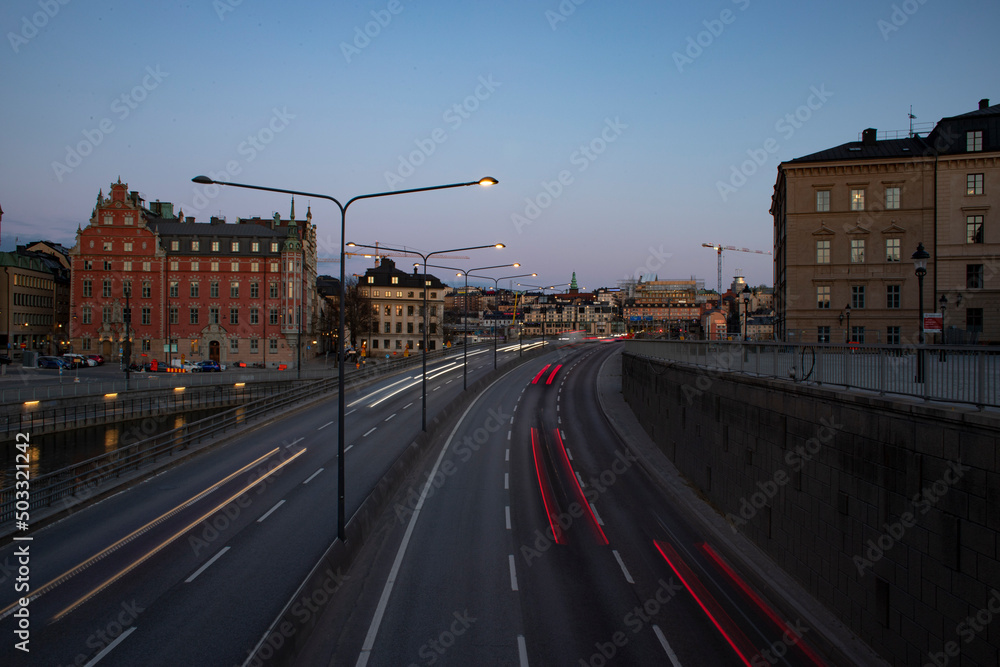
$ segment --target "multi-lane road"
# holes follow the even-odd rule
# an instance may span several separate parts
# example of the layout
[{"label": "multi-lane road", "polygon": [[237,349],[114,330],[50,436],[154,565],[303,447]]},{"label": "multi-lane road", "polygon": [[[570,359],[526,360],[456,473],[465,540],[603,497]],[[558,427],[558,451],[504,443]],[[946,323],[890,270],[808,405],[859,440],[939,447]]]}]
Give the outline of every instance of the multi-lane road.
[{"label": "multi-lane road", "polygon": [[[336,535],[337,399],[333,396],[285,419],[274,421],[47,527],[26,533],[29,539],[0,548],[0,664],[240,665]],[[347,515],[351,514],[421,428],[421,385],[419,368],[383,380],[347,395],[345,445]],[[428,365],[427,386],[429,416],[463,393],[462,354],[455,353]],[[492,348],[469,352],[469,384],[493,368]],[[27,653],[15,648],[17,628],[28,628]],[[518,355],[517,345],[500,349],[500,362]],[[30,589],[30,601],[26,608],[17,602]]]},{"label": "multi-lane road", "polygon": [[596,388],[602,366],[620,347],[614,344],[567,347],[547,353],[498,379],[473,403],[395,503],[380,540],[374,540],[361,555],[301,659],[301,664],[376,665],[704,665],[825,664],[810,643],[810,629],[775,612],[717,550],[676,511],[675,503],[639,466],[604,417]]}]

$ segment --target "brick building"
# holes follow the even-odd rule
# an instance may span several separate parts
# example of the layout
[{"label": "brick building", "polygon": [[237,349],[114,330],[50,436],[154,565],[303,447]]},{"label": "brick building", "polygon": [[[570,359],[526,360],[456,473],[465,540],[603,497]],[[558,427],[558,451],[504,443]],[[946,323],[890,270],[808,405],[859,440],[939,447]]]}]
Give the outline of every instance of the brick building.
[{"label": "brick building", "polygon": [[156,201],[146,207],[142,197],[118,179],[105,198],[101,192],[88,226],[77,231],[77,241],[72,250],[70,334],[75,351],[100,353],[112,360],[119,360],[124,349],[126,304],[130,307],[133,360],[144,355],[149,359],[215,360],[224,364],[238,362],[269,367],[295,364],[300,337],[305,343],[315,332],[320,314],[316,283],[316,239],[310,211],[304,220],[294,220],[294,200],[290,220],[250,218],[227,224],[223,218],[212,218],[210,223],[195,223],[193,217],[177,217],[170,203]]}]

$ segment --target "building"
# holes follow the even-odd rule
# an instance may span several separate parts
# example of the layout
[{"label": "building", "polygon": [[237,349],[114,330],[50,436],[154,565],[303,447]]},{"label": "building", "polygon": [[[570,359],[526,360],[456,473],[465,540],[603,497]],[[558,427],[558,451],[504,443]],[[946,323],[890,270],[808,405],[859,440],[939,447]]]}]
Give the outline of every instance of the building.
[{"label": "building", "polygon": [[[929,134],[879,138],[875,129],[866,129],[858,140],[779,164],[771,209],[774,224],[775,338],[788,341],[913,343],[917,342],[919,312],[943,312],[950,340],[999,342],[1000,334],[1000,213],[1000,106],[983,99],[975,111],[940,120]],[[929,254],[921,305],[911,256],[920,243]]]},{"label": "building", "polygon": [[424,321],[424,292],[426,288],[429,313],[428,322],[428,350],[432,351],[443,347],[444,339],[443,317],[446,293],[448,289],[438,278],[430,274],[408,273],[396,268],[395,263],[390,259],[382,257],[376,267],[367,269],[361,280],[362,296],[370,299],[375,320],[375,329],[372,335],[370,354],[375,355],[400,354],[423,349]]},{"label": "building", "polygon": [[29,351],[41,354],[54,355],[69,351],[66,335],[67,328],[70,275],[67,258],[59,253],[57,244],[47,244],[54,254],[39,248],[44,242],[19,247],[13,252],[0,253],[0,346],[6,354]]},{"label": "building", "polygon": [[635,331],[646,330],[680,335],[698,330],[706,305],[703,280],[693,278],[688,280],[664,280],[638,281],[634,286],[633,297],[626,300],[623,313],[630,330]]},{"label": "building", "polygon": [[146,207],[143,198],[118,179],[105,198],[100,192],[88,226],[77,230],[77,242],[70,251],[72,266],[70,337],[77,352],[97,352],[114,361],[123,357],[127,332],[132,342],[132,360],[173,358],[197,361],[211,359],[224,364],[238,362],[264,367],[293,366],[306,349],[299,350],[299,342],[311,341],[318,325],[315,228],[310,211],[304,220],[295,220],[293,201],[290,220],[251,218],[228,224],[221,218],[212,218],[210,223],[195,223],[194,218],[175,215],[171,203],[156,201]]}]

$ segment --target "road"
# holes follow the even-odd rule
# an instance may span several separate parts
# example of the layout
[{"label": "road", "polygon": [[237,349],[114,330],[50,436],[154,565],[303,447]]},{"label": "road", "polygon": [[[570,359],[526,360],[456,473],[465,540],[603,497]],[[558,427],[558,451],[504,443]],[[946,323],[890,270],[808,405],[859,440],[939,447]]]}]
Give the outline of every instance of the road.
[{"label": "road", "polygon": [[620,351],[620,344],[589,344],[556,349],[506,374],[485,390],[398,498],[380,536],[365,546],[298,663],[313,665],[592,665],[703,665],[826,664],[809,644],[809,630],[796,620],[781,618],[675,508],[675,503],[632,458],[603,415],[597,394],[597,378],[606,359]]},{"label": "road", "polygon": [[[240,664],[336,535],[337,475],[336,442],[337,400],[334,396],[284,419],[274,421],[38,531],[28,531],[30,539],[0,548],[0,660],[3,664],[210,665]],[[350,516],[399,454],[420,430],[421,404],[419,369],[411,369],[346,396],[346,514]],[[427,366],[428,418],[463,392],[461,353],[454,353]],[[469,352],[469,383],[492,369],[492,349]],[[27,620],[18,619],[18,576],[31,587]],[[27,626],[30,654],[15,649],[15,628]],[[518,354],[516,344],[500,352],[500,362]]]}]

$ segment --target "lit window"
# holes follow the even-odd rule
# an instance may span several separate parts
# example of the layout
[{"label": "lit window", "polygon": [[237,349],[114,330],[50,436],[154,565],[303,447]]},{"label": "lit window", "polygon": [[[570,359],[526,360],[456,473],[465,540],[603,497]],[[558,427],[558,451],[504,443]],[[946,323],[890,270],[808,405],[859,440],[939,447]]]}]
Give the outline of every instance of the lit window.
[{"label": "lit window", "polygon": [[982,195],[984,192],[984,174],[980,173],[974,174],[967,174],[967,195]]},{"label": "lit window", "polygon": [[231,262],[231,271],[234,272],[238,272],[239,270],[239,262]]},{"label": "lit window", "polygon": [[124,224],[127,225],[133,225],[134,223],[134,219],[132,215],[125,215],[124,218]]},{"label": "lit window", "polygon": [[251,245],[251,250],[254,254],[259,252],[259,242],[252,242]]},{"label": "lit window", "polygon": [[214,252],[218,252],[220,248],[220,242],[216,241],[212,241],[211,244],[211,251]]},{"label": "lit window", "polygon": [[256,273],[260,272],[259,271],[259,262],[251,262],[250,267],[251,272]]},{"label": "lit window", "polygon": [[269,271],[272,272],[278,272],[279,270],[279,263],[277,262],[270,262],[269,265]]},{"label": "lit window", "polygon": [[900,197],[901,189],[898,187],[887,187],[885,193],[885,209],[900,209]]},{"label": "lit window", "polygon": [[279,244],[276,242],[272,242],[270,245],[270,250],[273,254],[274,253],[278,252],[278,248]]},{"label": "lit window", "polygon": [[179,262],[174,260],[173,260],[171,261],[170,262],[170,270],[175,272],[179,270]]},{"label": "lit window", "polygon": [[178,240],[172,240],[171,243],[171,251],[179,251],[179,245],[180,245]]},{"label": "lit window", "polygon": [[127,272],[131,272],[132,270],[132,262],[130,261],[123,261],[123,271]]},{"label": "lit window", "polygon": [[828,240],[820,240],[816,242],[816,260],[817,264],[830,264],[830,252],[831,242]]},{"label": "lit window", "polygon": [[198,252],[200,248],[200,242],[196,240],[192,240],[194,241],[191,241],[191,250],[195,252]]},{"label": "lit window", "polygon": [[103,250],[107,251],[111,251],[113,249],[113,245],[111,241],[104,241],[103,244]]},{"label": "lit window", "polygon": [[230,298],[239,298],[239,281],[232,281],[231,283]]},{"label": "lit window", "polygon": [[391,281],[392,284],[398,284],[398,276],[392,276]]},{"label": "lit window", "polygon": [[886,262],[900,262],[900,239],[896,238],[886,239]]},{"label": "lit window", "polygon": [[817,286],[817,308],[822,309],[830,309],[830,286]]},{"label": "lit window", "polygon": [[231,242],[231,252],[235,253],[239,252],[239,241],[235,241]]},{"label": "lit window", "polygon": [[219,270],[219,262],[217,261],[212,261],[210,264],[210,270],[213,272],[218,272]]},{"label": "lit window", "polygon": [[145,261],[144,261],[142,265],[142,271],[146,272],[150,272],[151,270],[151,262]]},{"label": "lit window", "polygon": [[982,215],[971,215],[967,217],[967,243],[972,244],[979,244],[984,243],[983,226],[983,221],[984,219]]},{"label": "lit window", "polygon": [[196,261],[192,261],[190,264],[190,269],[192,272],[196,272],[200,270],[200,262]]},{"label": "lit window", "polygon": [[850,207],[852,211],[863,211],[865,207],[865,189],[852,189],[850,195]]},{"label": "lit window", "polygon": [[830,209],[830,190],[820,190],[816,192],[816,212],[828,212]]},{"label": "lit window", "polygon": [[132,252],[132,245],[134,245],[130,242],[124,242],[123,245],[123,250],[126,252]]},{"label": "lit window", "polygon": [[865,243],[864,239],[851,239],[851,263],[865,263]]}]

